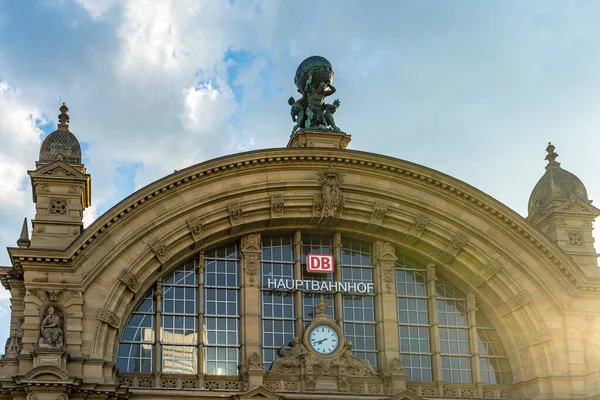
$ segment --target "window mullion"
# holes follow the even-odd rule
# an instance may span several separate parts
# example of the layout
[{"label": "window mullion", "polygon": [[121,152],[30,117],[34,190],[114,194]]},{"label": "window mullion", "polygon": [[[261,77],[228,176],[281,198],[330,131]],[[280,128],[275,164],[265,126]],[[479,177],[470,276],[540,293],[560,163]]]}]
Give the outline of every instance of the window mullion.
[{"label": "window mullion", "polygon": [[197,272],[198,285],[197,294],[197,304],[198,310],[197,327],[198,337],[197,344],[198,348],[197,365],[197,372],[200,380],[199,387],[203,387],[203,378],[205,370],[204,338],[205,337],[204,330],[205,329],[204,322],[204,314],[205,310],[204,297],[204,283],[205,261],[205,253],[200,251]]},{"label": "window mullion", "polygon": [[438,383],[438,384],[442,382],[441,360],[439,338],[439,326],[437,314],[437,309],[435,293],[436,291],[436,272],[434,263],[427,266],[427,285],[428,309],[430,328],[430,346],[432,354],[432,371],[433,381]]},{"label": "window mullion", "polygon": [[[334,264],[335,262],[334,279],[332,280],[340,282],[342,281],[342,265],[341,261],[342,253],[342,240],[340,232],[335,232],[334,235],[333,248]],[[344,334],[343,313],[343,300],[341,291],[334,294],[334,316],[336,316],[336,322],[342,331],[342,335]]]},{"label": "window mullion", "polygon": [[162,373],[162,356],[161,352],[162,336],[161,316],[162,308],[162,299],[163,295],[162,288],[162,279],[158,279],[156,285],[155,313],[155,328],[154,361],[153,359],[154,365],[153,371],[156,373]]},{"label": "window mullion", "polygon": [[477,310],[476,297],[472,292],[467,295],[467,324],[469,328],[469,351],[472,356],[471,359],[472,381],[476,383],[480,383],[481,379],[480,362],[478,344],[478,337],[476,321],[476,314]]},{"label": "window mullion", "polygon": [[[302,260],[302,236],[301,231],[296,231],[294,234],[293,244],[294,260],[294,280],[302,280],[302,268],[301,264]],[[296,317],[295,324],[295,330],[296,336],[300,335],[303,330],[303,305],[302,292],[298,290],[294,292],[295,306],[295,313]]]}]

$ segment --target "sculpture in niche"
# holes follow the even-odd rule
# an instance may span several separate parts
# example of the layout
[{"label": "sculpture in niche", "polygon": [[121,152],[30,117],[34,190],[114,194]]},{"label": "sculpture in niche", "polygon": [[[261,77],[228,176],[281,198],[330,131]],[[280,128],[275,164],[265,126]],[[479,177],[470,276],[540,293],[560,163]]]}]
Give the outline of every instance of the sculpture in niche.
[{"label": "sculpture in niche", "polygon": [[278,352],[281,357],[274,361],[269,372],[270,373],[288,374],[299,373],[302,365],[302,362],[307,355],[308,351],[305,346],[301,343],[299,337],[294,337],[290,350],[286,351],[283,345]]},{"label": "sculpture in niche", "polygon": [[40,332],[41,336],[38,344],[43,347],[52,347],[59,348],[63,346],[64,340],[61,317],[55,313],[55,308],[51,306],[46,309],[44,314],[45,316],[42,321],[40,328]]},{"label": "sculpture in niche", "polygon": [[297,100],[292,96],[288,99],[288,103],[291,107],[291,113],[292,120],[296,123],[292,131],[292,133],[299,129],[311,129],[328,130],[340,132],[336,124],[333,116],[341,104],[339,100],[335,100],[332,104],[325,104],[325,98],[334,94],[336,91],[335,87],[331,85],[334,74],[333,68],[330,62],[323,57],[317,56],[311,56],[303,61],[297,69],[294,81],[298,92],[302,94],[301,98]]}]

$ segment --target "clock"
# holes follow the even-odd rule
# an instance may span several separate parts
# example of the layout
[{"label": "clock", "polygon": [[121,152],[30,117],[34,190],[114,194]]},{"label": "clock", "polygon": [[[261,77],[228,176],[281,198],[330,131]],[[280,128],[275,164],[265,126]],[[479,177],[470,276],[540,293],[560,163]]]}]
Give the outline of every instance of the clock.
[{"label": "clock", "polygon": [[324,355],[328,355],[334,352],[338,348],[339,344],[339,338],[338,334],[335,329],[328,325],[317,325],[310,331],[309,336],[309,343],[313,350],[319,354]]}]

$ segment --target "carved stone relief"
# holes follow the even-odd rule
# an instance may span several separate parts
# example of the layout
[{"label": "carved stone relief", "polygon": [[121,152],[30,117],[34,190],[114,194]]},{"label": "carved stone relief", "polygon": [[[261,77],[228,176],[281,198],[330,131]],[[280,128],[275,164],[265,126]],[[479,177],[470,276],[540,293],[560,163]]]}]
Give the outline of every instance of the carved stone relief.
[{"label": "carved stone relief", "polygon": [[162,264],[164,264],[169,261],[170,257],[168,249],[166,245],[162,242],[158,240],[155,241],[149,244],[150,247],[155,254],[157,258],[160,262]]},{"label": "carved stone relief", "polygon": [[51,302],[57,302],[59,298],[62,293],[62,290],[58,289],[47,289],[45,290],[48,300]]},{"label": "carved stone relief", "polygon": [[244,271],[250,284],[254,285],[259,271],[261,249],[260,238],[260,234],[252,234],[242,238],[241,245],[241,251],[244,262]]},{"label": "carved stone relief", "polygon": [[195,242],[197,242],[203,239],[204,239],[205,235],[204,229],[199,217],[195,217],[188,219],[186,222],[190,231],[191,234]]},{"label": "carved stone relief", "polygon": [[387,204],[381,201],[377,201],[374,206],[374,208],[370,219],[370,223],[373,224],[377,225],[381,225],[386,214],[388,210],[388,208]]},{"label": "carved stone relief", "polygon": [[314,203],[314,211],[319,214],[322,218],[327,217],[337,217],[341,215],[343,211],[345,200],[341,188],[341,183],[343,183],[343,173],[331,166],[327,169],[316,172],[318,181],[321,186],[321,194],[315,196]]},{"label": "carved stone relief", "polygon": [[421,237],[422,234],[425,230],[429,223],[429,216],[423,213],[417,213],[415,221],[410,231],[410,235],[417,237]]},{"label": "carved stone relief", "polygon": [[118,279],[122,282],[134,293],[136,293],[140,286],[140,284],[138,280],[135,275],[133,275],[130,271],[126,269],[121,272]]},{"label": "carved stone relief", "polygon": [[271,218],[278,218],[283,217],[285,203],[284,198],[282,194],[274,194],[270,196],[271,208]]},{"label": "carved stone relief", "polygon": [[239,201],[234,201],[236,202],[229,203],[228,206],[228,210],[230,217],[230,222],[232,226],[243,224],[243,213],[241,205]]},{"label": "carved stone relief", "polygon": [[53,215],[63,215],[67,214],[68,206],[68,200],[64,198],[51,198],[50,200],[49,209],[49,213]]},{"label": "carved stone relief", "polygon": [[381,270],[382,282],[385,288],[385,291],[389,293],[393,291],[395,282],[395,264],[397,260],[397,257],[395,253],[395,247],[390,243],[377,241],[375,244],[376,248],[376,259],[377,267]]},{"label": "carved stone relief", "polygon": [[107,323],[113,327],[115,328],[119,328],[121,322],[119,317],[112,311],[105,308],[102,308],[99,312],[98,316],[98,320]]},{"label": "carved stone relief", "polygon": [[532,300],[528,292],[524,291],[521,291],[515,296],[508,300],[507,303],[511,309],[513,311],[527,304]]},{"label": "carved stone relief", "polygon": [[488,281],[490,279],[502,269],[502,265],[496,260],[494,259],[490,259],[488,263],[479,273],[479,274],[484,281]]}]

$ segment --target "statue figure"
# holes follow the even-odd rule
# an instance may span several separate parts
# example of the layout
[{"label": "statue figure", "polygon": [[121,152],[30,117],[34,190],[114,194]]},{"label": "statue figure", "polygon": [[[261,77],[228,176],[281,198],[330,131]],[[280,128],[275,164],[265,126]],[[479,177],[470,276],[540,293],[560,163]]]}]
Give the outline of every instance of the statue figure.
[{"label": "statue figure", "polygon": [[47,315],[42,321],[40,330],[41,332],[40,344],[44,345],[48,345],[54,347],[63,347],[63,331],[61,327],[61,320],[60,316],[56,315],[55,311],[53,306],[47,308]]},{"label": "statue figure", "polygon": [[304,119],[305,121],[305,100],[306,99],[302,98],[296,101],[292,95],[288,100],[288,103],[291,107],[291,115],[293,122],[296,122],[296,124],[293,128],[292,133],[305,124]]},{"label": "statue figure", "polygon": [[320,82],[316,88],[312,86],[313,73],[311,73],[306,83],[305,89],[304,93],[307,99],[306,119],[305,128],[316,127],[320,127],[321,125],[325,125],[324,120],[324,103],[325,97],[329,96],[335,93],[336,91],[335,87],[331,86],[329,81],[325,82]]},{"label": "statue figure", "polygon": [[340,106],[339,100],[334,101],[333,104],[325,104],[325,98],[335,93],[337,89],[332,84],[334,73],[331,63],[325,58],[318,56],[311,56],[304,60],[298,67],[295,77],[294,82],[298,91],[302,96],[298,101],[291,96],[287,101],[291,108],[291,113],[292,119],[296,124],[293,129],[292,133],[299,129],[327,129],[339,132],[341,131],[336,125],[333,115]]},{"label": "statue figure", "polygon": [[372,365],[370,361],[361,359],[354,356],[352,349],[352,341],[347,341],[344,346],[341,357],[345,361],[346,365],[346,369],[353,375],[366,376],[373,375],[377,374]]},{"label": "statue figure", "polygon": [[308,351],[304,345],[300,341],[298,337],[294,337],[292,345],[290,350],[286,351],[283,345],[278,352],[281,357],[274,361],[269,371],[271,373],[296,373],[300,371],[303,359],[308,355]]},{"label": "statue figure", "polygon": [[336,99],[337,100],[334,100],[332,104],[325,104],[325,122],[327,126],[332,128],[335,132],[340,132],[340,129],[336,126],[335,121],[333,115],[337,110],[337,108],[341,105],[340,101]]},{"label": "statue figure", "polygon": [[404,372],[403,365],[400,357],[395,357],[390,361],[389,366],[389,373],[392,375],[398,374],[402,374],[403,376]]}]

